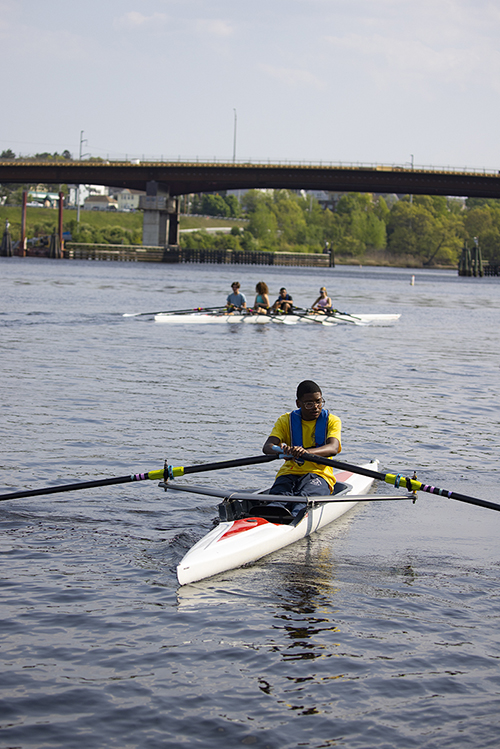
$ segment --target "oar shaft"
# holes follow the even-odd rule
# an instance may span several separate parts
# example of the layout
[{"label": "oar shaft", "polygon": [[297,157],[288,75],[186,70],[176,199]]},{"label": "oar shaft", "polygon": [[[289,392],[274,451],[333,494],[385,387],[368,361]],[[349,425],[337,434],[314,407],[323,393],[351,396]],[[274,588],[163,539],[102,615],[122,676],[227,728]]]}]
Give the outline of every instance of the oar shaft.
[{"label": "oar shaft", "polygon": [[302,456],[304,460],[323,465],[327,465],[341,469],[348,470],[358,474],[370,477],[398,487],[406,488],[410,491],[423,491],[427,493],[443,496],[467,503],[495,510],[500,511],[500,505],[488,501],[432,486],[424,484],[414,479],[403,477],[397,474],[385,474],[359,466],[346,463],[332,459],[324,458],[310,453],[306,453]]},{"label": "oar shaft", "polygon": [[21,491],[0,495],[0,501],[72,491],[89,488],[100,487],[146,480],[163,480],[187,474],[249,465],[269,462],[278,458],[277,455],[261,455],[252,457],[184,467],[165,466],[165,468],[144,473],[69,484],[32,490]]},{"label": "oar shaft", "polygon": [[165,471],[161,470],[142,474],[137,474],[125,476],[63,485],[32,490],[20,491],[12,493],[0,495],[0,501],[12,499],[44,495],[72,491],[89,488],[100,487],[126,483],[148,479],[162,479]]},{"label": "oar shaft", "polygon": [[159,311],[138,313],[125,313],[121,316],[129,317],[142,316],[153,316],[159,314],[171,315],[180,314],[185,314],[197,312],[205,312],[221,310],[225,309],[226,305],[222,305],[215,307],[201,307],[178,310]]},{"label": "oar shaft", "polygon": [[260,455],[258,456],[211,463],[184,467],[173,467],[169,466],[169,474],[172,476],[176,476],[185,475],[191,473],[195,473],[251,465],[265,463],[275,460],[280,456],[276,455]]}]

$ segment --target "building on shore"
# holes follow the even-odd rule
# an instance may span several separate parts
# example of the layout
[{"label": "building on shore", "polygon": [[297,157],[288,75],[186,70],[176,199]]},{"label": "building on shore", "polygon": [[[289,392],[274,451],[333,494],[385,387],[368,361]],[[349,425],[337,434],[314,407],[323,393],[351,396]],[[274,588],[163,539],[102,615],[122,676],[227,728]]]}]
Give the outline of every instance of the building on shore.
[{"label": "building on shore", "polygon": [[85,199],[83,206],[84,210],[105,211],[118,211],[118,201],[108,195],[91,195]]}]

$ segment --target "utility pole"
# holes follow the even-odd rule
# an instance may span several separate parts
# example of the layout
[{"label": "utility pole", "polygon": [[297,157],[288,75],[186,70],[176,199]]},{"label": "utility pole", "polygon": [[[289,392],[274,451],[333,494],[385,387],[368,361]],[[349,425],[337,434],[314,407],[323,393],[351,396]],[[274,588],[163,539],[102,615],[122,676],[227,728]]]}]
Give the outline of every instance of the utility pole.
[{"label": "utility pole", "polygon": [[[411,168],[413,172],[414,164],[414,156],[415,155],[411,154]],[[413,202],[413,194],[410,194],[410,204],[414,203]]]},{"label": "utility pole", "polygon": [[236,109],[233,109],[234,113],[234,127],[233,148],[233,163],[235,163],[236,157],[236,147],[237,125],[237,114]]},{"label": "utility pole", "polygon": [[[90,154],[82,154],[82,147],[84,143],[88,143],[86,139],[83,139],[83,135],[84,131],[83,130],[80,132],[79,155],[79,159],[81,162],[82,156],[86,156]],[[77,197],[76,195],[77,203],[77,223],[81,222],[80,221],[80,183],[77,187]]]}]

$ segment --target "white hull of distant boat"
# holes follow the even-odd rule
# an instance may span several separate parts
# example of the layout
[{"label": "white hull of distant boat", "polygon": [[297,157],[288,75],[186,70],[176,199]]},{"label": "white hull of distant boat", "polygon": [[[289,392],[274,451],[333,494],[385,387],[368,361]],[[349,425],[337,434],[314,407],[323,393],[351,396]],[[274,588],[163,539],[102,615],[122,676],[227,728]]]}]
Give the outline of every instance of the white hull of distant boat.
[{"label": "white hull of distant boat", "polygon": [[[259,495],[230,493],[229,502],[233,504],[240,502],[243,504],[251,498],[252,502],[250,511],[235,519],[221,522],[190,549],[177,566],[178,581],[182,585],[201,580],[257,560],[271,553],[288,546],[331,523],[357,504],[360,496],[368,494],[373,483],[373,479],[347,471],[336,472],[338,493],[327,497],[303,498],[308,503],[299,515],[287,522],[274,522],[259,515]],[[273,496],[273,502],[280,502],[289,500],[300,501],[300,497]],[[377,471],[379,462],[375,460],[362,466]],[[226,507],[227,499],[219,508]],[[349,500],[349,496],[353,496],[354,500]],[[219,496],[225,495],[219,492]]]},{"label": "white hull of distant boat", "polygon": [[337,313],[330,315],[309,313],[299,314],[273,314],[269,315],[263,314],[231,314],[194,312],[185,314],[167,313],[159,313],[154,316],[155,321],[160,323],[175,324],[264,324],[274,323],[288,325],[301,324],[320,324],[328,326],[339,324],[372,325],[388,324],[396,321],[400,318],[401,314],[353,314]]}]

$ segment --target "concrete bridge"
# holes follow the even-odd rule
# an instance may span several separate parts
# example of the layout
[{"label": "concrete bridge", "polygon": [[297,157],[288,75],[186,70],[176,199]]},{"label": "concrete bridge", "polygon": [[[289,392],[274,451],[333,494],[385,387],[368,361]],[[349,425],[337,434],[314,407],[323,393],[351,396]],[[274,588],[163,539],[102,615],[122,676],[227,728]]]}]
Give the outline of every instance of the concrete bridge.
[{"label": "concrete bridge", "polygon": [[91,184],[143,190],[147,193],[141,200],[140,208],[144,211],[143,244],[161,246],[178,244],[179,208],[178,196],[191,193],[214,192],[232,189],[273,188],[357,192],[438,195],[495,198],[500,198],[500,172],[492,170],[442,169],[376,165],[357,165],[353,166],[294,163],[272,163],[124,162],[90,161],[0,161],[0,183],[43,184]]}]

